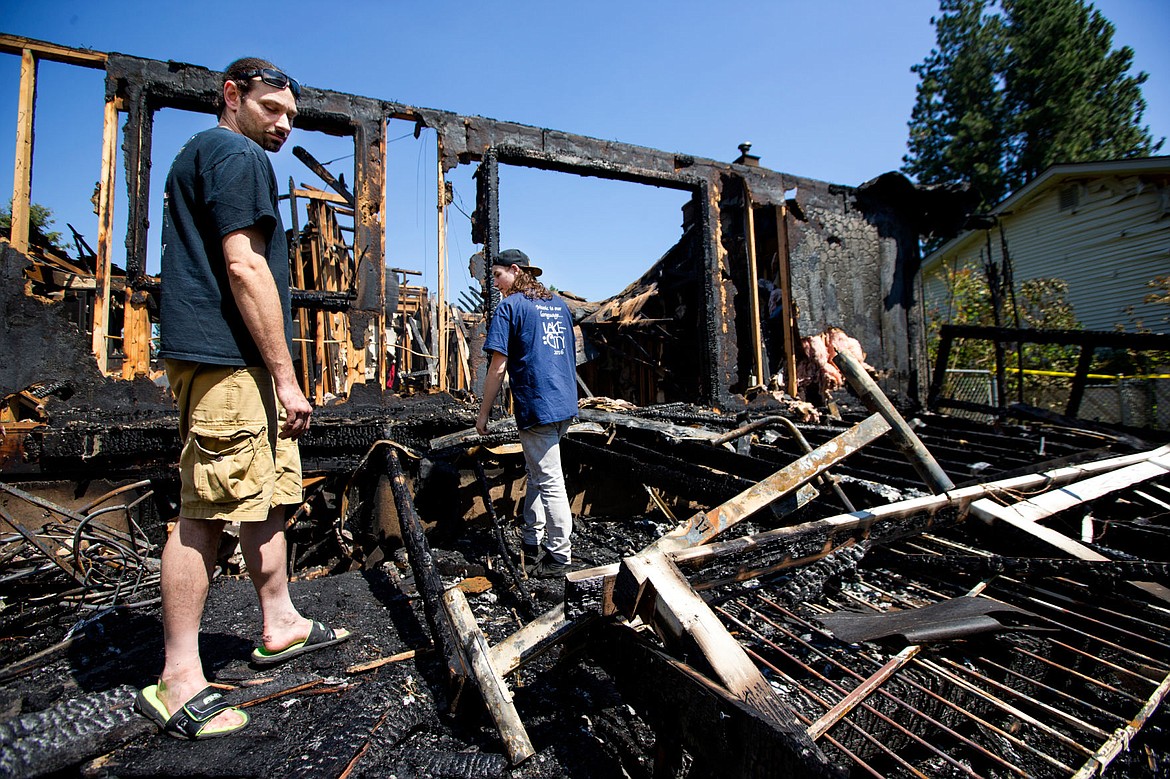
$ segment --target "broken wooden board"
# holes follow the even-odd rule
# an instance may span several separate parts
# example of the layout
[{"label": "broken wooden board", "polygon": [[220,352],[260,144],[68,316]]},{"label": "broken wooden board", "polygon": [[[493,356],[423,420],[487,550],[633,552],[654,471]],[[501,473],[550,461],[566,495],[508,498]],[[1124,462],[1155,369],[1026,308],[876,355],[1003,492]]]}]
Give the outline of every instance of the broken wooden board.
[{"label": "broken wooden board", "polygon": [[444,607],[454,627],[462,649],[468,661],[485,704],[500,734],[512,764],[516,765],[533,755],[535,751],[512,700],[512,696],[502,676],[492,663],[491,653],[463,592],[457,586],[444,591],[442,598]]},{"label": "broken wooden board", "polygon": [[682,655],[689,658],[690,666],[702,657],[714,676],[733,695],[782,728],[802,731],[793,710],[780,699],[740,644],[726,629],[718,617],[694,591],[681,572],[663,553],[645,553],[622,561],[615,588],[614,601],[619,611],[629,619],[639,617],[657,631],[668,643],[680,646]]},{"label": "broken wooden board", "polygon": [[838,352],[833,361],[839,367],[853,389],[871,411],[879,414],[890,423],[892,440],[934,493],[939,494],[952,489],[955,485],[905,420],[869,375],[860,361],[846,352]]},{"label": "broken wooden board", "polygon": [[492,665],[504,676],[509,675],[522,665],[566,638],[569,634],[584,626],[580,622],[566,621],[564,604],[560,604],[525,625],[523,629],[515,632],[490,648]]},{"label": "broken wooden board", "polygon": [[792,491],[802,486],[878,438],[891,429],[889,423],[878,414],[874,414],[811,452],[803,456],[721,505],[706,512],[700,512],[679,526],[665,534],[647,547],[646,551],[671,551],[698,546],[705,543],[752,514]]},{"label": "broken wooden board", "polygon": [[[973,502],[971,512],[986,522],[1001,521],[1053,546],[1075,558],[1096,561],[1109,561],[1108,557],[1040,522],[1061,512],[1111,493],[1170,473],[1170,456],[1162,455],[1064,487],[1059,488],[1010,505],[1005,505],[986,498]],[[1135,587],[1160,600],[1170,602],[1170,588],[1155,582],[1129,582]]]}]

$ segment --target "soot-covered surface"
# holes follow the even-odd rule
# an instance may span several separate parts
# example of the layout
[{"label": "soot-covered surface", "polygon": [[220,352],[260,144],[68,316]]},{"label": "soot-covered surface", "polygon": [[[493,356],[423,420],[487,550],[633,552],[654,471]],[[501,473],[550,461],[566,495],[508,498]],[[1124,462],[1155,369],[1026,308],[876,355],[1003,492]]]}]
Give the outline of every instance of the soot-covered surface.
[{"label": "soot-covered surface", "polygon": [[[210,680],[230,687],[228,698],[248,705],[251,726],[235,737],[193,743],[169,738],[129,709],[135,690],[153,682],[162,664],[162,630],[158,606],[104,612],[75,628],[71,645],[0,687],[0,702],[13,722],[41,713],[44,728],[61,730],[13,751],[11,738],[0,756],[6,774],[31,777],[52,770],[61,776],[342,776],[398,776],[609,777],[651,775],[653,736],[600,668],[576,656],[572,663],[560,663],[565,647],[554,649],[510,678],[517,708],[538,754],[518,767],[510,767],[499,735],[470,684],[461,693],[450,688],[442,661],[432,649],[423,609],[401,554],[375,571],[346,573],[291,582],[293,598],[305,615],[352,630],[352,638],[339,646],[304,655],[274,669],[254,667],[248,660],[260,627],[254,588],[245,577],[219,578],[211,588],[201,634],[201,653]],[[465,577],[489,589],[467,595],[489,644],[497,642],[520,627],[518,610],[526,607],[499,560],[492,528],[472,524],[451,550],[435,550],[445,585]],[[582,558],[610,563],[621,555],[609,542],[629,543],[629,535],[600,520],[593,529],[579,534],[578,549]],[[108,723],[70,724],[79,701],[96,708],[119,707],[121,730],[112,734]],[[563,582],[529,579],[525,583],[537,611],[547,610],[562,599]],[[49,648],[75,624],[76,613],[43,625],[32,643]],[[92,761],[102,750],[77,738],[88,727],[107,740],[108,755]],[[365,672],[352,668],[411,650],[418,654]],[[648,541],[656,526],[648,520],[641,525]],[[515,527],[507,527],[508,544],[516,544]]]}]

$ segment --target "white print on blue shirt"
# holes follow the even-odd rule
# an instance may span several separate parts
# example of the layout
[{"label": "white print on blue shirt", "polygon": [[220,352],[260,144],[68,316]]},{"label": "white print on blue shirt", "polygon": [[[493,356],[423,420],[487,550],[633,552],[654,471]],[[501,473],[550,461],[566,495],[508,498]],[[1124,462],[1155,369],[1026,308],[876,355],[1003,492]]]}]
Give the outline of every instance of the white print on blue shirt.
[{"label": "white print on blue shirt", "polygon": [[543,332],[542,343],[554,350],[555,354],[559,355],[564,353],[566,344],[565,329],[562,318],[558,310],[552,307],[535,304],[542,318],[542,326]]}]

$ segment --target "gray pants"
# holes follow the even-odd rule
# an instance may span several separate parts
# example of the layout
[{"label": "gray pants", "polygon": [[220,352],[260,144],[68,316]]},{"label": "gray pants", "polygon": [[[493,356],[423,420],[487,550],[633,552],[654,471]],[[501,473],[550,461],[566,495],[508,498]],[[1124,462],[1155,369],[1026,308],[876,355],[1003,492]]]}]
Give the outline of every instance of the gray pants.
[{"label": "gray pants", "polygon": [[518,431],[525,458],[527,471],[527,486],[523,512],[525,524],[523,536],[524,543],[544,546],[557,563],[571,563],[570,537],[572,530],[572,516],[567,496],[561,463],[559,442],[570,426],[571,419],[559,422],[539,425]]}]

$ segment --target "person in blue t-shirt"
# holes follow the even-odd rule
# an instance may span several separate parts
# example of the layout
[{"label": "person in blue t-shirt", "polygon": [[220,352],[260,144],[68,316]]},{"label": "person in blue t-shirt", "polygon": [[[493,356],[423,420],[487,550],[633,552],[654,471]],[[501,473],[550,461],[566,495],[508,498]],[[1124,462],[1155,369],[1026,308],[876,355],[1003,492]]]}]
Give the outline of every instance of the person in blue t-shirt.
[{"label": "person in blue t-shirt", "polygon": [[572,517],[561,467],[559,442],[577,414],[576,349],[571,316],[566,304],[537,280],[543,270],[532,265],[524,251],[509,249],[499,253],[492,266],[494,284],[503,297],[494,314],[483,351],[491,357],[475,429],[482,435],[486,434],[490,411],[507,372],[513,396],[516,422],[526,462],[528,480],[524,504],[523,549],[527,558],[535,563],[532,574],[544,578],[562,575],[571,569],[571,547]]}]

